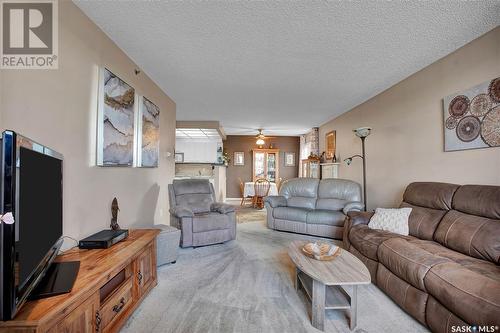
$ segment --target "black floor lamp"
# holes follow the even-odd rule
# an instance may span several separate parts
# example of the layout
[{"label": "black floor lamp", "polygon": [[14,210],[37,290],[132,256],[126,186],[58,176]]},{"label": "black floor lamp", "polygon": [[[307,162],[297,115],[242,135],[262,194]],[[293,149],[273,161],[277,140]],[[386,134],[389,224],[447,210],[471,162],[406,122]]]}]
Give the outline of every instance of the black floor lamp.
[{"label": "black floor lamp", "polygon": [[346,164],[349,165],[351,164],[353,159],[357,157],[361,158],[363,163],[363,195],[364,209],[366,212],[367,208],[366,183],[366,165],[365,144],[365,140],[367,136],[371,134],[371,128],[369,127],[361,127],[354,130],[353,131],[357,137],[358,136],[361,139],[362,143],[362,155],[357,154],[345,159]]}]

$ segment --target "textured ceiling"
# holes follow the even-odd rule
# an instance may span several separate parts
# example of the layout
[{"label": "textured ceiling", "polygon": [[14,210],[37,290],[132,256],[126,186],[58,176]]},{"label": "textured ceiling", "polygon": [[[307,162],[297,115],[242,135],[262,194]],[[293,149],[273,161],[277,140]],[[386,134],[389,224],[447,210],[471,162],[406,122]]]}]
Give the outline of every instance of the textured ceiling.
[{"label": "textured ceiling", "polygon": [[500,21],[500,1],[283,1],[74,1],[78,6],[99,26],[177,103],[177,120],[219,120],[227,134],[256,134],[256,128],[265,128],[264,133],[277,135],[300,134],[352,108],[499,25]]}]

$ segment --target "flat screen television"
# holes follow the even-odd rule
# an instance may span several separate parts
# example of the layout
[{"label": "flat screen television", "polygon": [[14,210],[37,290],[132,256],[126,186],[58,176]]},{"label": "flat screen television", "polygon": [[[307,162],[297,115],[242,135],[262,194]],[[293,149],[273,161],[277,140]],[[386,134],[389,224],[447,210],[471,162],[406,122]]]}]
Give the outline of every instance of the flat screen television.
[{"label": "flat screen television", "polygon": [[37,143],[12,131],[3,131],[2,136],[0,202],[0,211],[2,215],[10,212],[14,217],[14,224],[0,223],[0,293],[0,308],[1,320],[7,320],[12,319],[34,289],[44,276],[62,245],[63,219],[62,172],[63,159],[62,155],[51,149]]}]

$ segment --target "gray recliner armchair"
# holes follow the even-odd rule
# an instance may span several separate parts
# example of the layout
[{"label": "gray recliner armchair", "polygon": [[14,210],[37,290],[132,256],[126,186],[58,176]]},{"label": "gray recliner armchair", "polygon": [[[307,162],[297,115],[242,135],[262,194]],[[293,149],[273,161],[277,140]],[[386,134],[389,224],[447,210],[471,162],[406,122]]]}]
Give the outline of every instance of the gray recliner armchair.
[{"label": "gray recliner armchair", "polygon": [[170,209],[171,225],[181,230],[181,247],[201,246],[222,243],[236,238],[236,223],[235,208],[230,205],[216,202],[214,190],[212,185],[207,179],[185,179],[181,180],[174,180],[173,183],[168,185]]},{"label": "gray recliner armchair", "polygon": [[267,211],[267,224],[269,228],[279,230],[313,235],[331,238],[342,239],[345,218],[349,211],[361,211],[364,207],[361,198],[361,186],[357,183],[349,180],[339,179],[325,179],[321,180],[312,178],[296,178],[285,181],[281,187],[279,196],[268,196],[264,200]]}]

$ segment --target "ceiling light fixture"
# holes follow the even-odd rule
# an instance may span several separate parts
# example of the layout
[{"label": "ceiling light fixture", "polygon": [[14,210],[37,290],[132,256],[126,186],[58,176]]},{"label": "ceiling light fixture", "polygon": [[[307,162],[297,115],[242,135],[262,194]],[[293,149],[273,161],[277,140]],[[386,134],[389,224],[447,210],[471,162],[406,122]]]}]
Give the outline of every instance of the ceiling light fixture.
[{"label": "ceiling light fixture", "polygon": [[264,142],[265,137],[262,133],[262,129],[259,129],[259,134],[255,137],[257,138],[256,143],[257,145],[261,146],[265,144],[265,140]]},{"label": "ceiling light fixture", "polygon": [[353,130],[354,134],[360,138],[366,138],[371,132],[371,127],[361,127],[359,128]]}]

